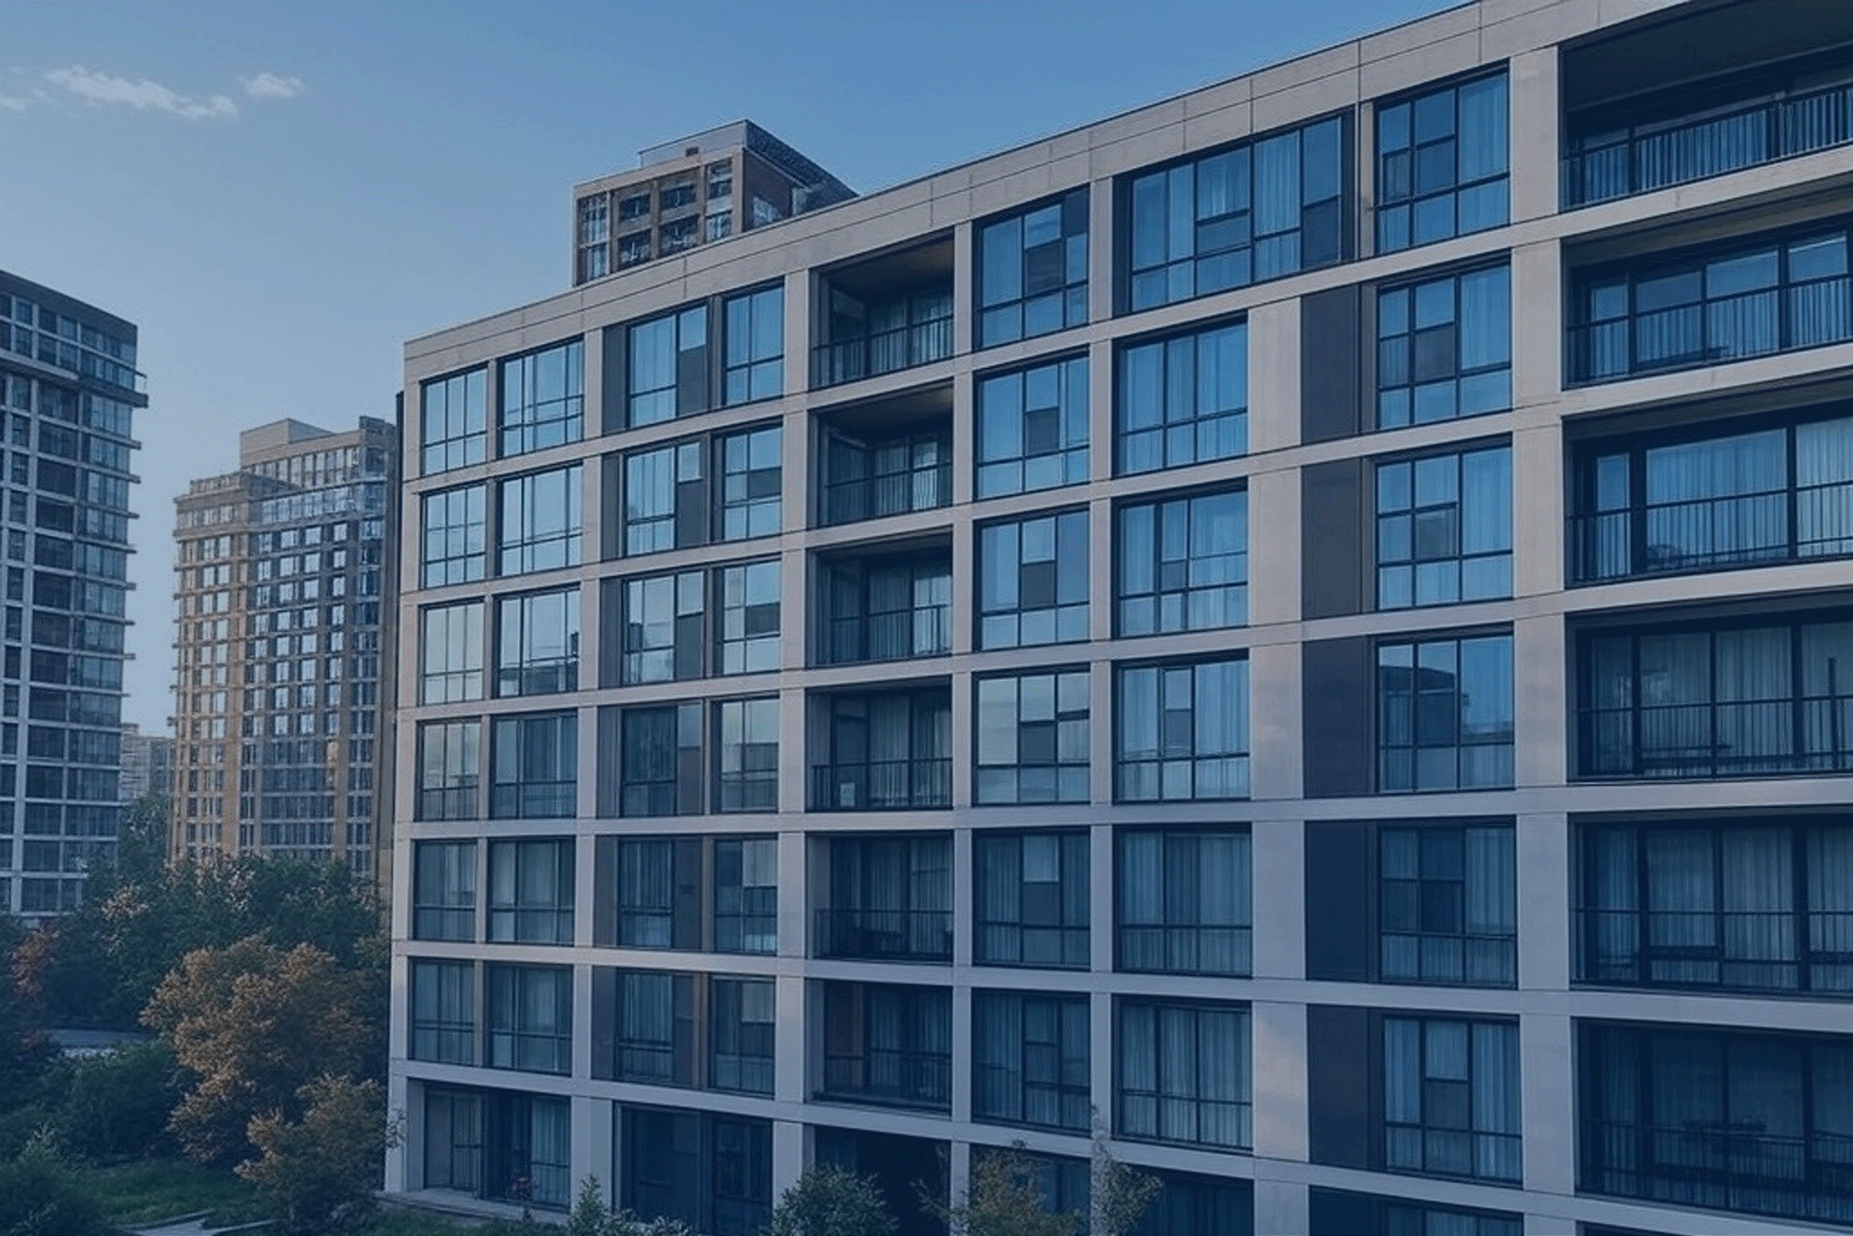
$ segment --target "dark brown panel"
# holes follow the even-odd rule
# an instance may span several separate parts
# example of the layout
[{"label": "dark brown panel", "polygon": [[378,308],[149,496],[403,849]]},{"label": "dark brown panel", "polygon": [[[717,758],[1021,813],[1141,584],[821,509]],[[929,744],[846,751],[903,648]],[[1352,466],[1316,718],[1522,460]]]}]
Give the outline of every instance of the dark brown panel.
[{"label": "dark brown panel", "polygon": [[1305,861],[1306,977],[1313,980],[1371,982],[1373,971],[1375,901],[1373,883],[1374,825],[1362,822],[1322,822],[1308,822],[1305,827]]},{"label": "dark brown panel", "polygon": [[1302,646],[1304,793],[1309,797],[1343,797],[1369,794],[1372,783],[1371,719],[1374,707],[1370,640],[1364,636],[1346,639],[1308,642]]},{"label": "dark brown panel", "polygon": [[1301,434],[1303,443],[1319,442],[1358,435],[1364,422],[1362,412],[1360,287],[1348,286],[1311,294],[1301,299]]},{"label": "dark brown panel", "polygon": [[1314,465],[1302,469],[1302,617],[1309,619],[1358,614],[1366,610],[1368,561],[1366,549],[1364,460],[1355,458]]},{"label": "dark brown panel", "polygon": [[1379,1132],[1372,1115],[1372,1055],[1370,1010],[1362,1008],[1312,1005],[1307,1008],[1308,1126],[1310,1161],[1318,1164],[1368,1170],[1372,1165],[1374,1144]]}]

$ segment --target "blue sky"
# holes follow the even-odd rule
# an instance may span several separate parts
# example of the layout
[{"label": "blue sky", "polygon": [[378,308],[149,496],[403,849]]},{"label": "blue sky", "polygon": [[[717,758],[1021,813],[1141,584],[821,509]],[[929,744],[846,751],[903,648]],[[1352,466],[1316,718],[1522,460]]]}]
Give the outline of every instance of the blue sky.
[{"label": "blue sky", "polygon": [[238,429],[288,415],[336,429],[365,414],[391,417],[404,339],[565,289],[571,185],[634,164],[637,150],[743,116],[751,117],[865,193],[1447,6],[1440,0],[912,0],[503,0],[127,1],[5,0],[0,25],[0,266],[137,321],[153,405],[139,423],[137,554],[126,719],[161,729],[169,712],[172,500],[191,478],[234,467]]}]

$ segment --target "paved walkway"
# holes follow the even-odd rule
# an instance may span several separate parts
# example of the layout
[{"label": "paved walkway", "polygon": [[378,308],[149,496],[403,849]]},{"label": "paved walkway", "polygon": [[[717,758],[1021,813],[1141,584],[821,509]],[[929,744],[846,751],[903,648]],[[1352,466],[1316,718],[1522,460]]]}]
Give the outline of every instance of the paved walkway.
[{"label": "paved walkway", "polygon": [[271,1226],[268,1220],[223,1227],[211,1227],[204,1222],[211,1212],[201,1212],[197,1214],[181,1216],[155,1224],[128,1229],[133,1236],[220,1236],[224,1234],[256,1230]]}]

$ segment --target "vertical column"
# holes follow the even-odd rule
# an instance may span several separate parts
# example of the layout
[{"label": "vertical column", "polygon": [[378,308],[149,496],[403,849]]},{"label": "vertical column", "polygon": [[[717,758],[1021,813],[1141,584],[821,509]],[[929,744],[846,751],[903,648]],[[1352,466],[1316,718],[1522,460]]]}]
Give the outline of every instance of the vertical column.
[{"label": "vertical column", "polygon": [[1568,918],[1571,896],[1571,838],[1567,815],[1561,813],[1535,813],[1516,817],[1516,870],[1524,875],[1517,881],[1518,979],[1521,990],[1563,992],[1569,989],[1572,966],[1570,925]]},{"label": "vertical column", "polygon": [[771,1154],[771,1194],[775,1206],[787,1189],[796,1184],[804,1172],[809,1158],[806,1126],[796,1121],[781,1120],[773,1122]]},{"label": "vertical column", "polygon": [[1376,142],[1375,101],[1366,100],[1359,105],[1356,114],[1352,158],[1355,189],[1353,196],[1358,214],[1353,223],[1356,255],[1361,259],[1376,253],[1374,214],[1375,202]]},{"label": "vertical column", "polygon": [[976,304],[975,269],[976,232],[970,221],[957,224],[953,229],[952,316],[952,350],[955,355],[971,351],[975,337],[975,310]]},{"label": "vertical column", "polygon": [[786,275],[783,286],[784,304],[783,336],[784,358],[783,386],[787,397],[802,393],[810,388],[810,354],[814,326],[813,277],[809,270],[800,270]]},{"label": "vertical column", "polygon": [[1289,800],[1303,797],[1304,753],[1301,739],[1303,706],[1300,645],[1293,643],[1258,645],[1249,651],[1250,792],[1252,800]]},{"label": "vertical column", "polygon": [[1114,316],[1115,240],[1118,224],[1114,210],[1115,202],[1114,183],[1111,179],[1095,180],[1090,186],[1088,242],[1089,246],[1089,317],[1092,322],[1106,321]]},{"label": "vertical column", "polygon": [[1568,713],[1566,683],[1567,638],[1563,614],[1547,614],[1515,620],[1513,638],[1515,703],[1514,732],[1516,757],[1515,780],[1518,787],[1564,785],[1571,756],[1568,746]]},{"label": "vertical column", "polygon": [[1259,978],[1303,979],[1305,975],[1305,823],[1297,820],[1255,822],[1251,835],[1252,875],[1252,921],[1257,927],[1253,934],[1253,974]]},{"label": "vertical column", "polygon": [[1247,390],[1248,453],[1252,456],[1297,445],[1300,439],[1300,382],[1301,356],[1300,301],[1292,298],[1257,306],[1250,311],[1247,321],[1248,341]]},{"label": "vertical column", "polygon": [[954,831],[952,839],[952,892],[951,911],[953,930],[952,964],[956,969],[971,966],[974,952],[974,892],[975,868],[973,862],[973,829],[961,826]]},{"label": "vertical column", "polygon": [[[1097,804],[1112,804],[1115,798],[1114,691],[1115,687],[1113,664],[1105,659],[1095,661],[1089,665],[1089,728],[1090,800]],[[1104,592],[1096,585],[1090,596],[1099,608],[1110,595],[1110,589]],[[1093,871],[1111,870],[1098,865],[1100,856],[1096,851]],[[1101,882],[1096,880],[1093,886],[1093,896],[1099,897]],[[1103,921],[1096,916],[1095,924]]]},{"label": "vertical column", "polygon": [[597,1179],[609,1204],[615,1204],[617,1189],[614,1126],[615,1104],[610,1100],[579,1095],[571,1099],[571,1125],[572,1147],[571,1155],[573,1190],[576,1196],[578,1184],[589,1176]]},{"label": "vertical column", "polygon": [[[968,980],[953,987],[951,993],[951,1031],[950,1072],[952,1089],[950,1109],[951,1120],[956,1124],[970,1123],[972,1116],[972,1089],[969,1080],[973,1075],[972,990]],[[968,830],[961,835],[970,836]]]},{"label": "vertical column", "polygon": [[1508,61],[1509,101],[1511,128],[1509,159],[1510,218],[1515,222],[1556,213],[1559,201],[1560,142],[1559,49],[1552,46],[1516,54]]},{"label": "vertical column", "polygon": [[1561,1014],[1527,1013],[1520,1018],[1520,1095],[1524,1188],[1529,1192],[1567,1196],[1575,1191],[1577,1137],[1574,1115],[1571,1018]]},{"label": "vertical column", "polygon": [[[399,1141],[387,1151],[384,1173],[384,1191],[390,1194],[404,1193],[424,1186],[419,1160],[412,1150],[423,1151],[425,1143],[423,1101],[413,1102],[419,1088],[408,1082],[402,1063],[395,1061],[388,1071],[388,1116],[402,1121]],[[393,1008],[404,1007],[400,1002],[402,993],[396,993]],[[403,1041],[403,1035],[394,1035],[394,1042]]]},{"label": "vertical column", "polygon": [[1513,433],[1511,455],[1513,564],[1513,592],[1518,598],[1559,592],[1564,586],[1567,568],[1564,469],[1565,455],[1561,422],[1554,420],[1546,424],[1518,430]]},{"label": "vertical column", "polygon": [[808,954],[809,901],[814,900],[813,890],[820,887],[811,880],[808,837],[801,827],[779,833],[778,842],[778,955],[789,957],[804,957]]},{"label": "vertical column", "polygon": [[1306,1005],[1261,1001],[1251,1005],[1251,1075],[1254,1157],[1304,1163],[1308,1157]]},{"label": "vertical column", "polygon": [[[821,1061],[813,1058],[806,1032],[807,1025],[818,1024],[822,1009],[811,1007],[818,1003],[800,975],[779,975],[775,981],[775,998],[777,1014],[775,1025],[775,1059],[786,1063],[775,1074],[775,1096],[780,1102],[801,1103],[805,1098],[808,1078],[817,1075],[814,1070],[821,1066]],[[799,1061],[802,1067],[792,1068],[791,1061]],[[818,1039],[817,1051],[821,1051],[821,1035]]]},{"label": "vertical column", "polygon": [[1295,1233],[1308,1231],[1310,1223],[1308,1188],[1302,1183],[1283,1181],[1257,1176],[1254,1182],[1253,1213],[1253,1231],[1260,1233]]},{"label": "vertical column", "polygon": [[1546,240],[1513,248],[1511,259],[1511,302],[1513,407],[1520,409],[1555,401],[1561,396],[1563,355],[1562,266],[1560,249],[1557,240]]}]

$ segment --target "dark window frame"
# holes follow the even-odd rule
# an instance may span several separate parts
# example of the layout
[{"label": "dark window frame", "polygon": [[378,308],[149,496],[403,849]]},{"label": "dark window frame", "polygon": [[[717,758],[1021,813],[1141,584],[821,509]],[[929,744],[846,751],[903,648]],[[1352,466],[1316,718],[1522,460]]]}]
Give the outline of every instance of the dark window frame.
[{"label": "dark window frame", "polygon": [[[1482,70],[1445,82],[1428,84],[1375,103],[1374,161],[1376,190],[1375,221],[1376,250],[1381,253],[1397,252],[1501,227],[1510,222],[1510,181],[1512,157],[1510,146],[1511,96],[1508,66],[1503,63],[1489,71]],[[1461,91],[1498,81],[1502,84],[1500,108],[1504,115],[1489,131],[1505,146],[1502,169],[1466,180],[1461,180]],[[1501,185],[1502,208],[1496,219],[1463,231],[1460,225],[1460,197],[1475,190],[1488,190]],[[1423,138],[1416,132],[1416,113],[1420,104],[1450,94],[1451,125],[1447,135]],[[1417,238],[1415,221],[1423,204],[1439,202],[1446,198],[1451,222],[1445,232]],[[1440,158],[1445,147],[1449,172],[1445,186],[1420,185],[1424,153]],[[1396,123],[1391,117],[1406,107],[1407,142],[1392,146],[1386,144],[1385,127]],[[1392,160],[1404,154],[1408,163],[1403,175],[1397,175]]]},{"label": "dark window frame", "polygon": [[[1087,324],[1088,319],[1090,186],[1084,185],[974,225],[974,348],[981,349],[1038,337]],[[1030,247],[1024,244],[1030,219],[1053,210],[1056,214],[1056,236]],[[989,285],[993,244],[1007,255],[999,260],[1000,273],[1014,274],[1014,296],[1007,287],[992,294]],[[1059,322],[1029,329],[1032,306],[1053,300]],[[1059,267],[1051,271],[1050,251]]]}]

